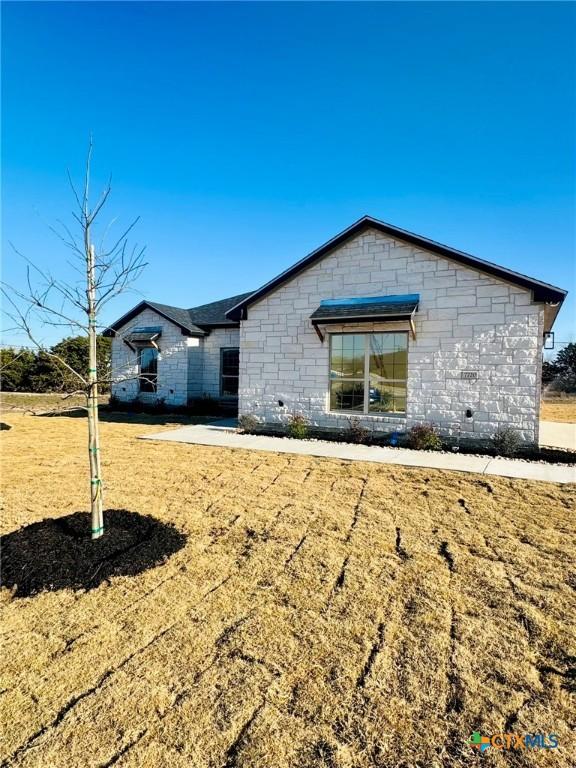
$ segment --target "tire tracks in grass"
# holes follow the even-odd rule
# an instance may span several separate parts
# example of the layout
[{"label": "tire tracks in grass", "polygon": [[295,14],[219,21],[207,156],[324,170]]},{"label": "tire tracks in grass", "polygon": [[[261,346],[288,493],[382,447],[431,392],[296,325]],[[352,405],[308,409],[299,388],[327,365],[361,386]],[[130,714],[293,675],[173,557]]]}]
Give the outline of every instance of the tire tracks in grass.
[{"label": "tire tracks in grass", "polygon": [[[109,616],[110,621],[114,619],[130,610],[143,600],[147,598],[167,583],[181,575],[181,571],[177,571],[164,578],[163,578],[148,590],[127,604],[124,604]],[[89,628],[85,629],[73,638],[67,639],[66,644],[60,653],[69,653],[74,645],[79,640],[88,635],[101,626],[99,623],[95,623]],[[251,475],[267,464],[267,461],[258,461],[250,472]],[[199,553],[200,555],[204,554],[214,542],[210,541]],[[215,477],[211,478],[209,482],[214,482],[220,477],[226,473],[223,471],[218,473]],[[236,490],[246,482],[242,479],[233,487],[232,492]],[[219,501],[228,493],[232,490],[227,488],[218,498]],[[44,616],[37,614],[36,618],[39,623],[43,623]],[[205,488],[199,488],[192,496],[191,498],[203,492]],[[210,504],[203,510],[202,514],[205,515]],[[237,517],[232,524],[233,525],[238,521]],[[250,505],[247,501],[245,509]],[[54,659],[60,654],[55,654]],[[68,622],[70,624],[70,616]]]},{"label": "tire tracks in grass", "polygon": [[249,718],[245,722],[240,729],[237,735],[227,750],[222,768],[236,768],[240,765],[239,758],[243,743],[246,739],[247,735],[253,724],[264,708],[266,702],[265,698],[253,711]]},{"label": "tire tracks in grass", "polygon": [[[349,749],[352,744],[356,744],[355,751],[359,754],[370,753],[372,749],[370,732],[366,732],[366,723],[371,721],[383,697],[387,699],[402,690],[401,671],[396,662],[394,654],[398,651],[398,632],[406,623],[410,604],[414,599],[412,578],[410,574],[412,563],[400,557],[393,561],[387,552],[384,566],[378,579],[386,578],[386,588],[374,586],[374,590],[386,599],[378,605],[375,613],[368,609],[364,620],[371,622],[373,629],[372,638],[358,666],[351,685],[347,692],[349,698],[346,709],[351,715],[328,723],[335,742],[342,748]],[[348,601],[355,601],[355,594],[348,594]]]},{"label": "tire tracks in grass", "polygon": [[[277,578],[271,586],[276,587],[279,580],[289,567],[302,548],[308,537],[310,532],[323,510],[323,504],[319,502],[316,511],[312,517],[307,520],[305,531],[301,536],[284,562],[283,567],[278,573]],[[240,659],[250,664],[257,664],[263,667],[269,675],[277,677],[278,682],[291,667],[287,660],[283,670],[274,667],[265,657],[259,657],[242,650],[233,650],[231,656]],[[233,756],[238,754],[238,745],[246,742],[249,728],[243,728],[241,737],[237,738],[231,747]],[[337,477],[332,482],[324,497],[330,497],[336,484],[341,479]],[[215,657],[209,664],[210,668],[219,660]],[[265,609],[265,605],[261,604],[256,613]],[[253,724],[255,718],[250,717],[248,723]],[[225,762],[224,765],[237,764]],[[230,637],[227,632],[226,641]],[[274,598],[270,595],[267,600]],[[231,758],[228,753],[227,761]],[[237,630],[235,625],[232,630]]]},{"label": "tire tracks in grass", "polygon": [[[415,529],[414,534],[419,538],[427,557],[440,558],[444,564],[449,593],[452,595],[456,590],[453,578],[458,575],[458,562],[452,545],[446,535],[447,531],[439,529],[439,525],[445,524],[443,517],[438,523],[436,511],[433,507],[434,496],[428,487],[418,493],[415,487],[415,498],[422,499],[426,512],[427,527],[423,529]],[[457,657],[458,645],[461,639],[459,619],[452,596],[447,617],[448,650],[446,679],[448,687],[445,709],[446,716],[450,717],[463,711],[464,683],[458,671]],[[405,550],[401,528],[397,526],[396,553],[404,564],[412,556]],[[419,606],[419,596],[417,592],[413,597],[406,601],[407,625],[411,623],[412,607]],[[460,496],[454,501],[468,518],[472,513],[467,501]],[[443,615],[445,611],[443,603],[436,600],[437,608]],[[440,503],[445,504],[445,498]]]},{"label": "tire tracks in grass", "polygon": [[[386,623],[382,620],[378,624],[375,638],[371,646],[368,656],[362,669],[357,678],[356,687],[360,689],[364,689],[367,681],[372,672],[372,669],[378,656],[381,652],[384,646],[385,641]],[[406,551],[402,545],[401,529],[396,526],[395,551],[401,564],[396,568],[401,568],[411,556]],[[394,618],[392,614],[389,614],[388,619]],[[403,603],[407,605],[407,598]]]},{"label": "tire tracks in grass", "polygon": [[361,689],[365,688],[367,678],[368,678],[372,671],[376,658],[383,648],[385,640],[385,625],[383,621],[378,624],[376,637],[372,645],[367,659],[356,682],[356,687]]},{"label": "tire tracks in grass", "polygon": [[98,693],[110,679],[121,671],[135,658],[146,651],[156,643],[161,640],[185,618],[230,580],[230,574],[206,591],[193,607],[186,610],[183,616],[179,617],[153,636],[150,640],[137,648],[125,657],[115,666],[107,670],[98,678],[97,682],[80,693],[73,696],[58,710],[52,721],[40,728],[8,757],[0,763],[2,767],[11,765],[14,761],[25,755],[27,751],[36,747],[36,742],[50,731],[56,729],[75,708],[80,703],[86,699]]},{"label": "tire tracks in grass", "polygon": [[[132,609],[135,606],[143,600],[147,598],[168,582],[182,575],[181,568],[179,570],[162,579],[148,590],[127,604],[118,609],[110,615],[109,619],[112,620]],[[65,648],[60,653],[68,653],[76,642],[92,632],[100,626],[100,624],[94,624],[89,628],[84,630],[79,634],[74,637],[67,640]],[[216,543],[213,537],[196,555],[203,555]],[[240,515],[236,515],[221,536],[225,536],[234,526],[240,518]],[[244,483],[240,482],[235,485],[233,489],[227,489],[217,498],[220,500],[228,493],[237,489]],[[249,473],[253,474],[268,463],[260,461]],[[269,483],[259,494],[264,493],[272,483]],[[245,512],[251,502],[247,502],[243,512]],[[206,514],[210,505],[204,509],[202,514]],[[220,472],[217,477],[221,476],[225,472]],[[277,480],[277,475],[273,481]],[[41,620],[40,615],[37,620]]]},{"label": "tire tracks in grass", "polygon": [[360,508],[364,497],[369,479],[367,476],[362,479],[363,484],[360,491],[359,496],[354,508],[352,521],[344,542],[346,544],[348,544],[352,536],[360,518],[361,510]]},{"label": "tire tracks in grass", "polygon": [[99,765],[98,768],[110,768],[114,765],[142,740],[149,730],[145,728],[139,732],[138,735],[125,745],[110,758],[106,762]]},{"label": "tire tracks in grass", "polygon": [[[390,551],[382,550],[382,568],[372,570],[374,580],[386,579],[388,589],[383,590],[374,583],[371,589],[362,579],[356,582],[364,595],[387,595],[385,604],[373,605],[373,599],[367,602],[364,621],[374,627],[374,637],[363,659],[359,659],[359,667],[351,687],[346,695],[350,697],[349,710],[356,714],[367,711],[370,697],[368,683],[378,659],[386,646],[385,642],[387,627],[399,620],[400,610],[406,599],[405,590],[397,589],[401,600],[396,599],[393,587],[404,564],[404,559],[399,556],[395,562],[390,560]],[[327,602],[319,614],[327,623],[324,634],[330,635],[330,622],[336,621],[340,624],[340,613],[331,615],[329,611],[335,597],[341,594],[345,599],[340,612],[345,613],[347,604],[353,601],[356,607],[364,604],[354,589],[350,592],[343,588],[348,584],[347,573],[353,563],[354,569],[363,568],[363,559],[355,563],[351,558],[351,551],[346,551],[336,575]],[[296,678],[285,694],[286,712],[291,716],[308,723],[311,707],[308,680]],[[361,503],[366,497],[368,478],[364,478],[364,484],[358,495],[352,514],[352,520],[345,536],[341,540],[349,548],[353,532],[358,529],[363,510]],[[325,722],[337,743],[344,747],[348,741],[346,724],[338,720]],[[338,686],[332,691],[332,680],[338,681],[340,673],[338,669],[325,665],[324,674],[326,681],[326,695],[342,695]],[[300,700],[307,702],[302,710],[299,704]],[[380,508],[372,514],[380,516]],[[369,553],[369,549],[362,548],[362,553]],[[394,538],[390,549],[394,552]],[[345,670],[347,679],[351,672]],[[391,512],[386,512],[387,516],[392,517]],[[357,616],[356,622],[362,620]]]},{"label": "tire tracks in grass", "polygon": [[[257,609],[252,609],[232,622],[223,629],[215,640],[213,645],[215,650],[205,657],[205,665],[195,675],[192,683],[195,688],[213,668],[220,663],[226,663],[226,659],[238,659],[250,667],[255,665],[261,667],[270,678],[270,682],[266,690],[262,701],[243,725],[227,751],[224,765],[234,766],[239,765],[238,758],[243,745],[246,741],[250,728],[266,704],[266,696],[272,684],[282,676],[283,672],[273,666],[264,658],[259,658],[240,649],[227,650],[231,640],[238,630],[257,613]],[[189,687],[183,687],[176,696],[178,702],[189,700],[191,695]],[[250,597],[258,590],[256,580],[251,590],[247,593],[245,602],[249,603]],[[158,718],[159,721],[171,716],[175,708],[174,704],[165,715]],[[284,572],[286,565],[278,570],[277,578]],[[130,749],[142,740],[140,739],[129,745]],[[148,735],[152,738],[152,733],[144,733],[141,738]],[[124,748],[120,751],[125,754],[128,750]],[[282,510],[287,508],[291,505],[285,505]]]},{"label": "tire tracks in grass", "polygon": [[[124,605],[110,615],[109,619],[113,621],[121,615],[125,615],[141,602],[148,598],[165,585],[177,578],[188,578],[182,567],[182,566],[168,576],[162,579],[145,592],[126,605]],[[60,653],[55,654],[54,659],[59,655],[69,653],[71,649],[77,641],[88,635],[101,626],[101,624],[94,624],[74,637],[67,639],[65,647]],[[196,554],[201,556],[206,554],[210,548],[216,544],[217,540],[227,535],[237,523],[242,515],[236,515],[230,522],[224,531],[215,539],[213,535],[210,541]]]},{"label": "tire tracks in grass", "polygon": [[[132,652],[113,668],[108,670],[99,678],[97,683],[91,686],[81,693],[71,698],[57,713],[50,723],[44,726],[36,732],[13,752],[2,765],[8,765],[25,754],[28,750],[34,748],[38,739],[51,730],[58,727],[63,721],[74,709],[78,703],[98,693],[106,682],[115,674],[122,669],[138,654],[145,651],[154,643],[166,636],[169,631],[173,629],[184,619],[195,611],[203,601],[226,584],[234,576],[243,571],[243,566],[235,564],[230,573],[203,594],[201,598],[192,606],[186,608],[182,615],[159,633],[149,642]],[[244,662],[261,663],[270,674],[270,668],[266,665],[264,660],[245,658]],[[253,584],[248,596],[256,592],[257,586]],[[267,489],[282,473],[278,473],[272,481],[263,490]],[[174,576],[164,580],[164,584],[172,580]],[[218,659],[213,659],[209,666],[213,665]],[[279,516],[278,512],[274,519],[276,523]],[[286,505],[281,509],[286,509],[291,505]],[[282,565],[280,572],[285,569]],[[184,695],[185,691],[180,693]]]},{"label": "tire tracks in grass", "polygon": [[[265,657],[257,657],[239,648],[228,650],[230,642],[239,629],[257,615],[258,611],[264,609],[263,604],[236,619],[226,626],[213,643],[215,651],[207,655],[203,668],[195,675],[193,683],[195,687],[201,682],[207,673],[220,663],[226,663],[226,659],[238,659],[250,667],[257,666],[263,669],[271,680],[264,693],[263,699],[243,724],[226,751],[222,768],[233,768],[241,765],[240,756],[242,749],[248,742],[248,735],[254,723],[267,704],[267,695],[272,685],[281,679],[285,671],[275,668]],[[306,539],[305,533],[293,548],[290,554],[276,574],[276,580],[269,586],[273,589]],[[249,603],[251,598],[258,590],[258,580],[255,580],[253,589],[246,595],[245,603]],[[317,515],[307,521],[306,531],[308,531]],[[190,691],[186,689],[182,692],[186,699],[190,698]],[[286,509],[292,505],[287,504],[282,510]]]},{"label": "tire tracks in grass", "polygon": [[104,673],[98,680],[96,684],[69,699],[58,711],[50,723],[43,726],[21,745],[7,758],[0,763],[3,768],[12,764],[28,751],[35,748],[38,741],[52,729],[56,729],[77,704],[96,693],[105,683],[108,679],[121,670],[135,657],[147,649],[170,631],[176,622],[173,623],[157,634],[144,645],[140,647],[123,659],[121,663]]},{"label": "tire tracks in grass", "polygon": [[[339,591],[343,588],[346,576],[346,572],[351,554],[348,551],[344,556],[338,573],[334,582],[329,592],[327,600],[321,612],[326,613],[329,611],[333,601]],[[361,507],[367,488],[369,477],[363,477],[361,486],[358,497],[352,512],[352,519],[344,541],[344,545],[348,546],[360,519],[361,513]]]}]

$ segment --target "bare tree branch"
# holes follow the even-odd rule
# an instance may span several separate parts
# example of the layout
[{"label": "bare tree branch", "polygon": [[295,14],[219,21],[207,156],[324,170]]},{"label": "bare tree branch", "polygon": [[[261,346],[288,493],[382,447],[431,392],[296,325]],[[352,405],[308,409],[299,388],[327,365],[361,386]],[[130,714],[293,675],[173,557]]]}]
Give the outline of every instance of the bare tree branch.
[{"label": "bare tree branch", "polygon": [[82,210],[84,215],[85,223],[88,224],[88,212],[89,198],[90,176],[91,159],[93,148],[93,142],[92,135],[90,135],[85,170],[85,179],[83,201]]},{"label": "bare tree branch", "polygon": [[112,177],[110,176],[107,186],[104,191],[99,202],[97,204],[94,210],[87,216],[87,220],[90,225],[96,218],[99,212],[105,204],[110,194],[111,190],[111,181]]},{"label": "bare tree branch", "polygon": [[29,350],[26,349],[22,350],[17,354],[16,354],[14,358],[3,365],[0,365],[0,372],[8,368],[12,365],[21,357],[29,351]]},{"label": "bare tree branch", "polygon": [[69,169],[67,169],[67,173],[69,184],[70,186],[77,203],[80,211],[82,212],[82,205],[79,196],[77,192],[71,176]]},{"label": "bare tree branch", "polygon": [[82,382],[86,387],[87,381],[83,376],[73,368],[59,355],[53,352],[43,344],[37,340],[31,328],[27,314],[22,313],[17,305],[13,302],[11,298],[3,288],[1,291],[13,308],[13,313],[4,310],[5,314],[9,317],[16,323],[16,327],[24,331],[37,349],[53,359],[54,359]]}]

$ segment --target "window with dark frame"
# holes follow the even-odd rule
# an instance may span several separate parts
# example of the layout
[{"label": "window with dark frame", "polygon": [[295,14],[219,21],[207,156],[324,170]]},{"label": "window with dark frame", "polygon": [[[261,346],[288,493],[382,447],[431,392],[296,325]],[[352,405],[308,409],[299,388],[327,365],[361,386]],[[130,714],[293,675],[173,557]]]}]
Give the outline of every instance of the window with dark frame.
[{"label": "window with dark frame", "polygon": [[361,414],[406,413],[407,365],[408,332],[401,332],[330,334],[330,410]]},{"label": "window with dark frame", "polygon": [[238,397],[239,375],[239,348],[222,348],[221,353],[220,378],[220,391],[221,397]]},{"label": "window with dark frame", "polygon": [[157,391],[158,361],[158,349],[151,346],[149,347],[142,347],[138,350],[139,382],[140,392],[151,392],[153,393]]}]

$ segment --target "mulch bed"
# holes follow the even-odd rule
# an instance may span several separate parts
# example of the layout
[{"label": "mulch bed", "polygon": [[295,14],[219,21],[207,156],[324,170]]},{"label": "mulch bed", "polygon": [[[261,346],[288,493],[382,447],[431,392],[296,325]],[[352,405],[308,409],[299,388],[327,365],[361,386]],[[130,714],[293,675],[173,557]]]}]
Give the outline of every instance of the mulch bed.
[{"label": "mulch bed", "polygon": [[15,597],[25,597],[47,590],[53,591],[62,589],[89,590],[115,576],[133,576],[160,564],[184,546],[187,537],[173,526],[162,522],[149,515],[144,515],[126,510],[111,509],[104,512],[105,534],[92,542],[90,535],[91,527],[90,513],[78,512],[64,517],[47,519],[19,529],[0,538],[1,557],[0,572],[1,585],[13,589]]},{"label": "mulch bed", "polygon": [[[450,442],[445,440],[442,448],[434,453],[455,453],[496,458],[500,457],[534,462],[572,465],[576,464],[576,452],[569,449],[547,447],[523,446],[510,455],[504,456],[491,447],[483,444],[463,441],[454,452],[455,441]],[[418,450],[410,447],[404,435],[398,436],[396,445],[390,445],[390,435],[370,435],[364,440],[354,440],[346,433],[309,429],[307,437],[302,439],[325,442],[333,442],[349,444],[358,444],[396,449],[405,449]],[[284,429],[262,428],[251,430],[243,430],[243,434],[252,434],[260,436],[280,437],[288,439],[293,439]]]}]

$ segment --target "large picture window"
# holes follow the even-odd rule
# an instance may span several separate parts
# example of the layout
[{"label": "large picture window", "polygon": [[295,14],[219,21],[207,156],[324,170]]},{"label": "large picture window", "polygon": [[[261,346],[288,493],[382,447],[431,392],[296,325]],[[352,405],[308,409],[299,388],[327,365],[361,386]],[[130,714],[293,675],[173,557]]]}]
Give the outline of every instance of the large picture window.
[{"label": "large picture window", "polygon": [[239,367],[239,348],[226,348],[221,350],[221,366],[220,370],[221,376],[220,392],[222,397],[238,397]]},{"label": "large picture window", "polygon": [[157,392],[157,387],[158,355],[158,350],[154,347],[141,347],[138,352],[139,374],[139,383],[141,392]]},{"label": "large picture window", "polygon": [[408,332],[390,332],[386,333],[354,334],[330,334],[330,410],[366,414],[389,413],[406,413],[407,356]]}]

